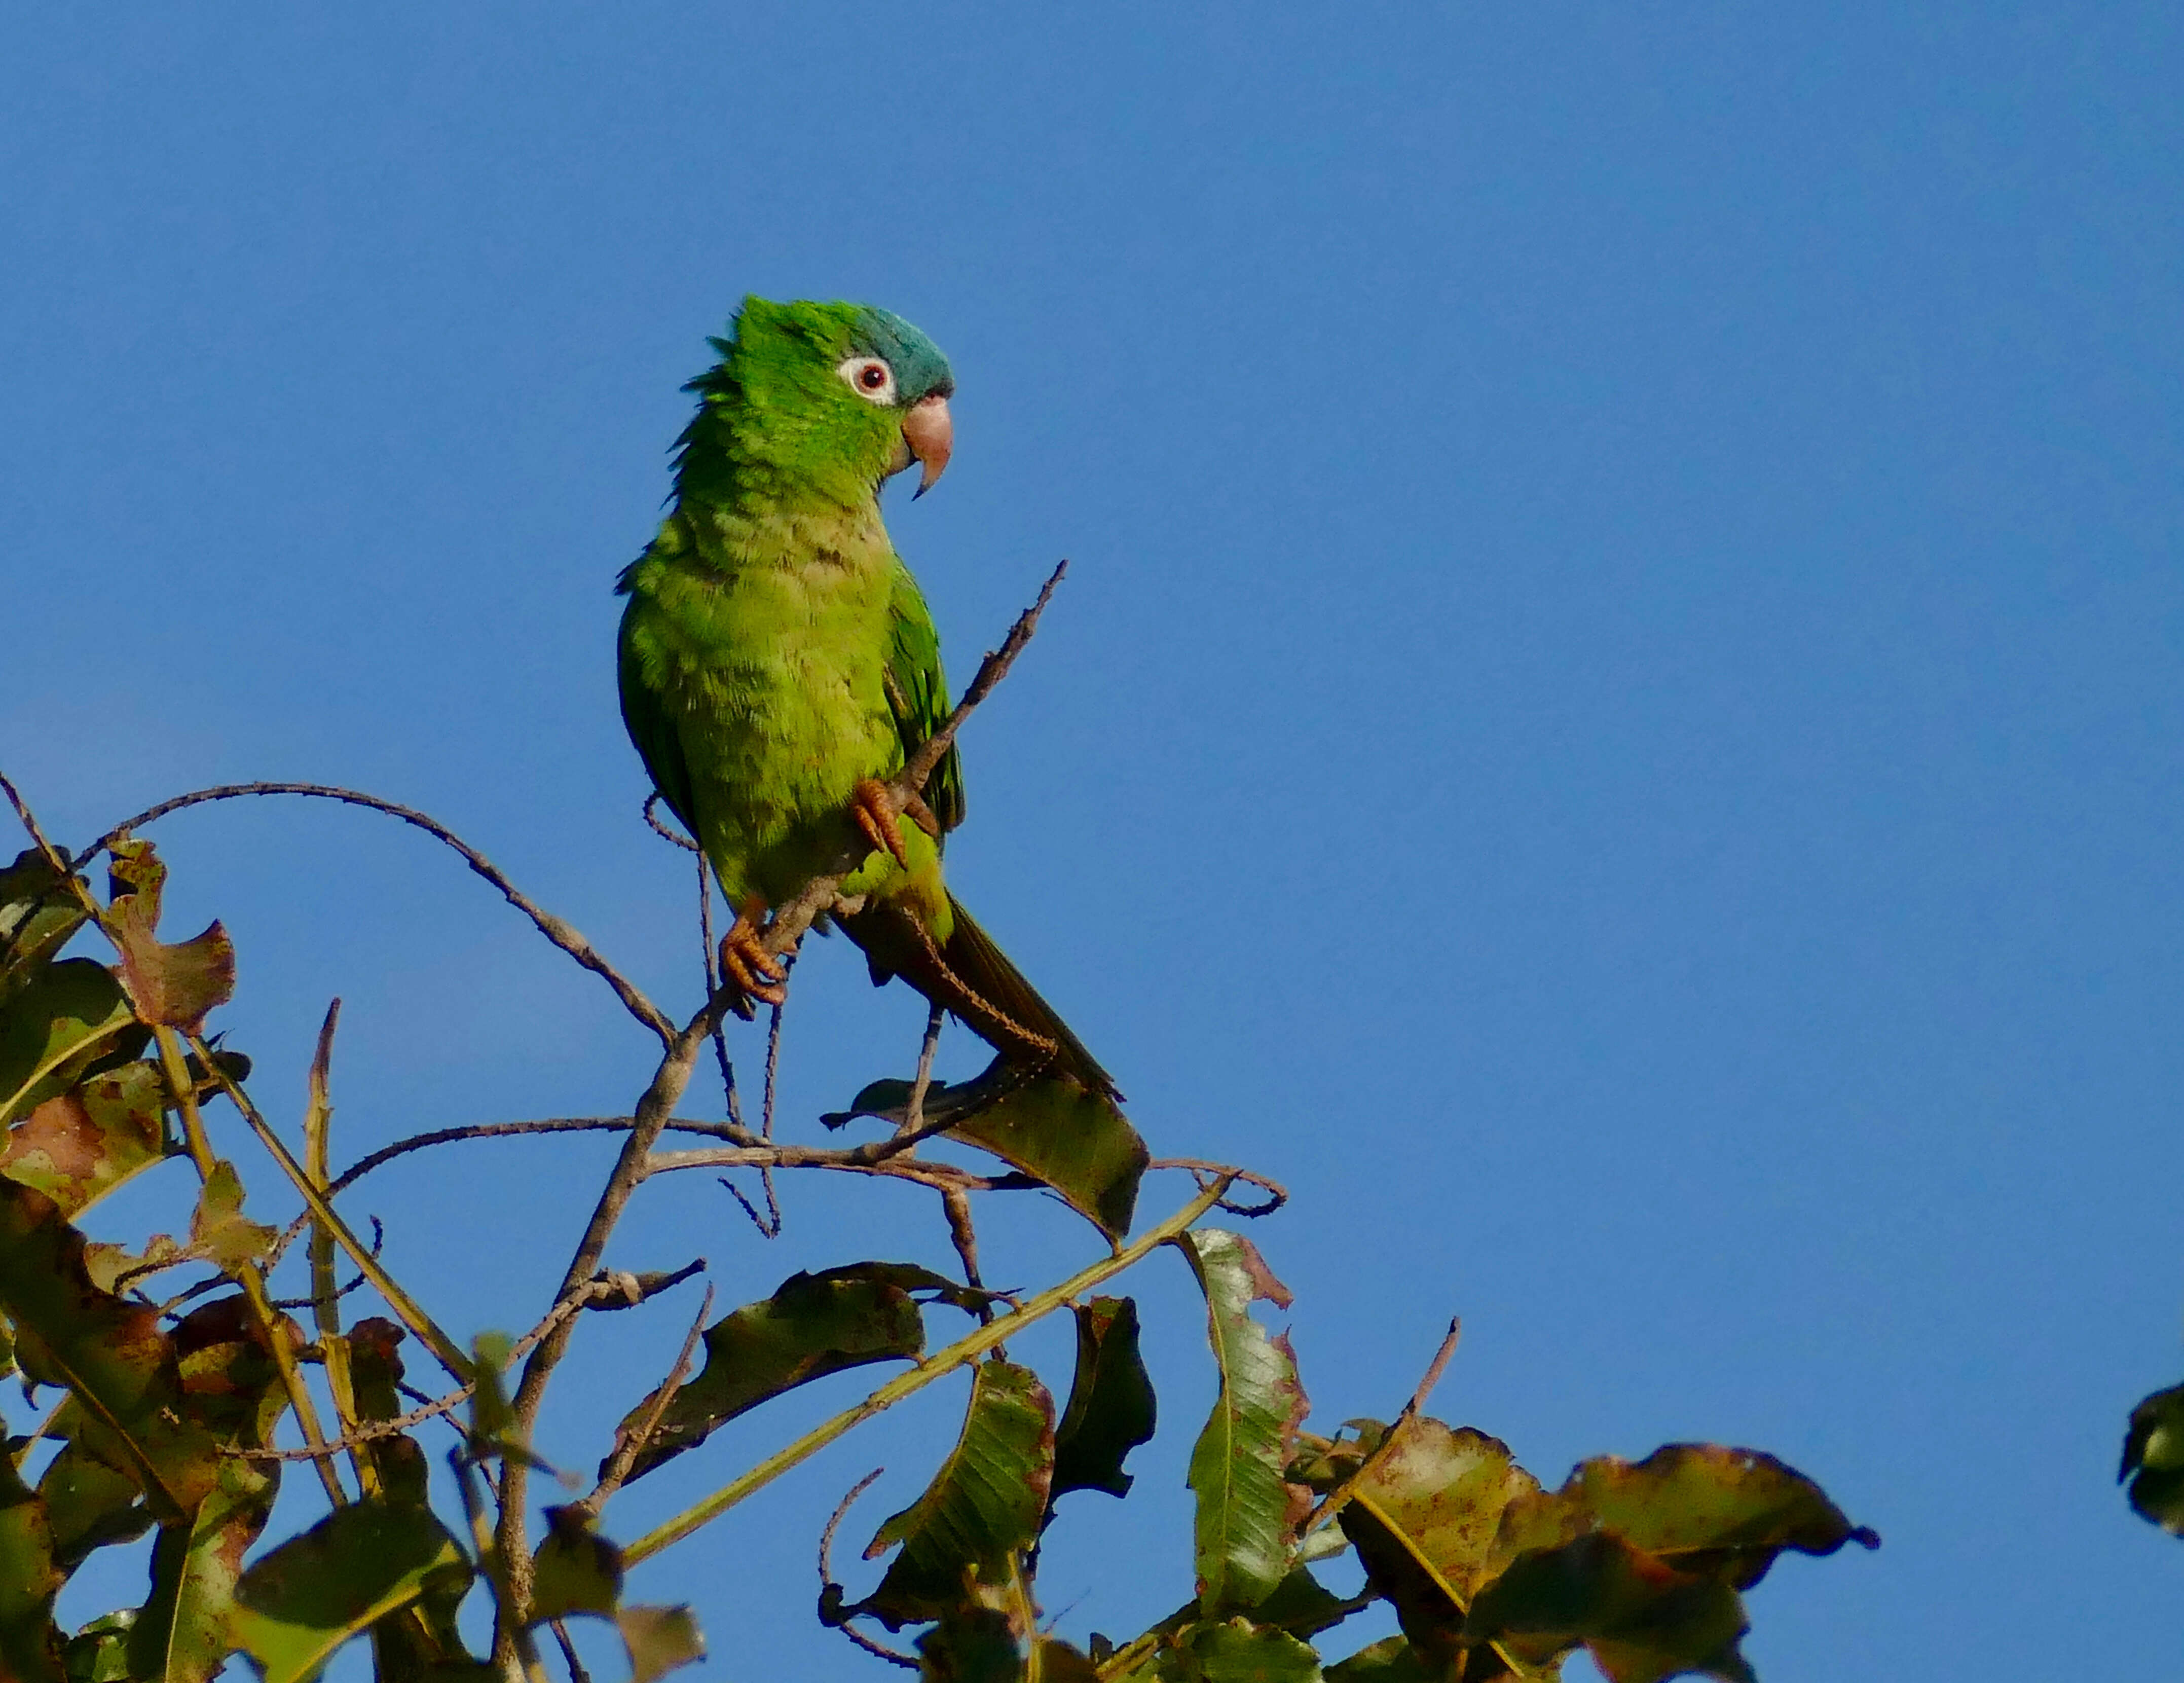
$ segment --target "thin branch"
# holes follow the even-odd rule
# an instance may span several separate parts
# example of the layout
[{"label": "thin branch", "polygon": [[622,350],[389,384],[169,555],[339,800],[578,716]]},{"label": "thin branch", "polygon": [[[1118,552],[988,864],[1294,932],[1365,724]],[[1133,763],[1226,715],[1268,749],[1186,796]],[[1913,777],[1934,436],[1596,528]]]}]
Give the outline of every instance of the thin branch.
[{"label": "thin branch", "polygon": [[916,1133],[924,1125],[923,1106],[930,1088],[933,1064],[944,1018],[944,1009],[938,1003],[928,1004],[928,1016],[914,1081],[900,1132]]},{"label": "thin branch", "polygon": [[[635,1124],[631,1116],[537,1119],[520,1122],[469,1124],[432,1130],[391,1143],[359,1160],[326,1185],[326,1195],[330,1199],[369,1173],[407,1153],[460,1141],[535,1134],[592,1131],[627,1131]],[[756,1138],[733,1125],[673,1117],[666,1124],[668,1130],[741,1142]],[[266,1265],[270,1269],[312,1218],[308,1210],[292,1220],[270,1251]]]},{"label": "thin branch", "polygon": [[942,1190],[941,1197],[951,1240],[965,1273],[967,1285],[983,1290],[983,1283],[979,1268],[977,1240],[967,1192],[961,1186],[952,1186]]},{"label": "thin branch", "polygon": [[[674,1037],[636,1108],[632,1126],[555,1296],[567,1297],[596,1272],[614,1229],[644,1173],[647,1161],[689,1082],[702,1050],[727,1006],[729,989],[716,989],[705,1004]],[[496,1548],[509,1573],[512,1603],[520,1609],[528,1605],[532,1579],[526,1504],[529,1468],[522,1457],[504,1457],[500,1479]],[[529,1357],[512,1399],[512,1435],[517,1442],[530,1442],[551,1374],[566,1350],[574,1320],[565,1320],[551,1329]],[[518,1632],[504,1624],[496,1631],[495,1656],[504,1661]]]},{"label": "thin branch", "polygon": [[1407,1403],[1379,1442],[1360,1462],[1357,1468],[1321,1501],[1308,1516],[1299,1535],[1308,1535],[1330,1522],[1375,1468],[1390,1453],[1405,1428],[1418,1416],[1461,1341],[1461,1317],[1452,1318],[1437,1351]]},{"label": "thin branch", "polygon": [[321,1190],[265,1119],[242,1086],[216,1062],[200,1035],[192,1034],[188,1042],[303,1199],[310,1212],[372,1281],[372,1285],[395,1314],[459,1382],[471,1379],[471,1364],[465,1353],[378,1262],[333,1210],[328,1194]]},{"label": "thin branch", "polygon": [[992,694],[1035,633],[1039,619],[1068,569],[1067,559],[1061,560],[1041,588],[1034,604],[1019,616],[999,649],[985,654],[971,683],[944,725],[909,758],[895,782],[912,792],[921,791],[972,713]]},{"label": "thin branch", "polygon": [[677,848],[702,856],[702,850],[696,841],[669,828],[659,819],[656,813],[662,798],[656,791],[646,797],[643,805],[643,814],[645,822],[655,833]]},{"label": "thin branch", "polygon": [[563,1619],[558,1618],[549,1621],[549,1626],[560,1647],[569,1673],[570,1683],[591,1683],[590,1675],[581,1662]]},{"label": "thin branch", "polygon": [[[922,800],[922,789],[965,722],[1000,683],[1036,631],[1039,620],[1068,567],[1066,560],[1056,566],[1032,605],[1019,616],[999,649],[986,655],[957,705],[937,732],[907,758],[904,767],[884,786],[897,813],[910,810],[911,802]],[[778,957],[793,949],[817,917],[848,903],[839,895],[840,883],[862,864],[871,849],[861,839],[847,847],[823,873],[813,878],[787,903],[775,907],[761,941],[767,953]]]},{"label": "thin branch", "polygon": [[818,1548],[818,1569],[822,1585],[821,1604],[822,1621],[838,1629],[860,1648],[890,1663],[915,1670],[921,1663],[916,1657],[888,1647],[857,1630],[849,1619],[830,1617],[831,1609],[839,1605],[844,1595],[841,1586],[831,1578],[831,1548],[837,1529],[855,1501],[885,1472],[881,1467],[864,1476],[839,1502],[822,1529]]},{"label": "thin branch", "polygon": [[604,1504],[626,1481],[638,1457],[658,1431],[660,1422],[690,1372],[694,1353],[715,1300],[715,1288],[710,1282],[676,1361],[637,1429],[623,1437],[593,1491],[572,1505],[593,1521]]},{"label": "thin branch", "polygon": [[290,795],[329,800],[384,813],[425,832],[460,854],[473,872],[493,885],[554,945],[606,982],[631,1014],[666,1045],[672,1042],[676,1033],[672,1021],[606,961],[585,938],[565,921],[536,904],[487,857],[426,813],[359,791],[324,784],[284,782],[255,782],[209,788],[172,798],[123,821],[88,846],[79,857],[86,861],[145,825],[173,812],[201,804],[250,796]]},{"label": "thin branch", "polygon": [[1268,1200],[1257,1204],[1244,1205],[1223,1201],[1220,1207],[1228,1212],[1254,1219],[1273,1212],[1287,1202],[1290,1195],[1283,1185],[1262,1174],[1234,1166],[1195,1158],[1172,1157],[1150,1160],[1146,1166],[1150,1170],[1179,1169],[1191,1172],[1201,1187],[1208,1184],[1211,1178],[1219,1177],[1256,1185],[1269,1193]]},{"label": "thin branch", "polygon": [[[22,825],[49,865],[65,883],[74,883],[74,874],[69,860],[46,835],[14,784],[3,773],[0,773],[0,792],[3,792]],[[84,897],[79,889],[79,898]]]},{"label": "thin branch", "polygon": [[[645,1276],[603,1274],[587,1283],[583,1290],[556,1304],[547,1317],[510,1346],[510,1362],[531,1351],[559,1326],[585,1308],[621,1309],[632,1307],[689,1278],[704,1266],[702,1261],[671,1273]],[[364,1423],[339,1440],[298,1450],[265,1449],[223,1451],[237,1458],[266,1461],[303,1461],[351,1451],[372,1441],[394,1435],[457,1409],[476,1393],[476,1383],[467,1383],[402,1415]],[[405,1385],[404,1394],[421,1395]]]},{"label": "thin branch", "polygon": [[[276,1298],[272,1301],[275,1307],[284,1310],[314,1307],[323,1299],[315,1289],[313,1293],[290,1298]],[[369,1284],[367,1277],[359,1273],[349,1282],[333,1290],[324,1301],[337,1301],[352,1294]],[[367,1217],[373,1231],[372,1255],[377,1258],[383,1251],[386,1230],[379,1217]],[[311,1219],[308,1212],[298,1220],[307,1222]],[[272,1266],[270,1258],[265,1266]],[[199,1289],[192,1286],[192,1293]]]}]

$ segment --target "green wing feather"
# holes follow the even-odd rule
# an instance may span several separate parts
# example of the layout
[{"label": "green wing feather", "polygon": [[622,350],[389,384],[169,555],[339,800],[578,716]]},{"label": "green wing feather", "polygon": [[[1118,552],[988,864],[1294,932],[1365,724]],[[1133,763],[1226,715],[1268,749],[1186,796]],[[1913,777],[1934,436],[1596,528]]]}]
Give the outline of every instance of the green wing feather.
[{"label": "green wing feather", "polygon": [[[946,721],[950,707],[935,626],[913,576],[897,559],[890,603],[890,633],[887,666],[889,704],[906,756],[931,738]],[[930,777],[922,794],[945,833],[963,822],[965,803],[959,755],[952,744]]]},{"label": "green wing feather", "polygon": [[631,619],[624,616],[618,647],[618,682],[621,710],[628,733],[660,796],[692,838],[698,839],[692,781],[677,728],[660,706],[659,696],[644,680],[640,665],[629,645]]}]

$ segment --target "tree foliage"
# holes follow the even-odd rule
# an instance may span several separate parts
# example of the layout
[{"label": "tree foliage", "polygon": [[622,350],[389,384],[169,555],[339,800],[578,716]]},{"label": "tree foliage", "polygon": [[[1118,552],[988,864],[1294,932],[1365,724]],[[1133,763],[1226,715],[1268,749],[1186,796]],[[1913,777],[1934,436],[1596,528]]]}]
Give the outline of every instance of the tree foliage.
[{"label": "tree foliage", "polygon": [[[1119,1108],[1065,1080],[996,1065],[973,1082],[869,1081],[828,1127],[878,1124],[861,1144],[790,1144],[739,1117],[694,1123],[674,1112],[724,1014],[748,1005],[710,972],[703,1007],[678,1024],[462,842],[422,815],[349,791],[269,784],[204,792],[135,819],[75,856],[53,846],[17,800],[32,844],[0,876],[0,1361],[45,1411],[0,1457],[0,1683],[209,1678],[237,1653],[276,1683],[313,1677],[344,1644],[365,1642],[387,1683],[551,1675],[567,1619],[613,1623],[639,1683],[699,1658],[702,1621],[734,1609],[650,1607],[625,1597],[651,1556],[688,1541],[763,1485],[911,1392],[961,1369],[971,1379],[965,1418],[922,1496],[878,1527],[866,1555],[887,1564],[858,1600],[828,1578],[819,1615],[875,1654],[959,1683],[1550,1679],[1580,1649],[1615,1683],[1689,1675],[1747,1680],[1745,1596],[1781,1556],[1876,1544],[1806,1477],[1766,1454],[1713,1445],[1669,1445],[1642,1461],[1588,1460],[1550,1491],[1494,1435],[1428,1415],[1425,1385],[1394,1418],[1318,1430],[1288,1336],[1267,1318],[1292,1301],[1252,1239],[1215,1218],[1265,1216],[1282,1194],[1243,1169],[1155,1157]],[[164,865],[136,831],[177,804],[270,791],[326,797],[382,811],[453,844],[559,948],[604,979],[661,1058],[621,1128],[625,1145],[562,1282],[530,1333],[459,1346],[340,1216],[340,1193],[394,1155],[562,1124],[459,1129],[395,1144],[337,1177],[327,1160],[331,1011],[296,1149],[250,1097],[248,1062],[207,1029],[235,989],[235,951],[220,926],[171,942],[159,930]],[[628,1408],[582,1498],[533,1513],[529,1446],[554,1370],[588,1312],[644,1302],[686,1276],[616,1274],[601,1265],[615,1223],[648,1178],[688,1168],[848,1171],[910,1181],[939,1195],[961,1276],[880,1258],[799,1273],[696,1327],[675,1369]],[[1171,1545],[1182,1605],[1143,1634],[1066,1642],[1041,1622],[1039,1550],[1064,1496],[1130,1491],[1130,1458],[1162,1424],[1133,1299],[1100,1288],[1170,1248],[1201,1288],[1216,1398],[1189,1455],[1193,1533]],[[1103,1235],[1112,1253],[1043,1291],[1005,1298],[979,1279],[973,1199],[1022,1184],[1045,1187]],[[866,1400],[730,1476],[707,1441],[717,1428],[821,1377],[866,1366],[889,1373]],[[88,1241],[77,1223],[112,1190],[169,1157],[188,1161],[199,1191],[186,1235],[148,1234],[135,1250]],[[2140,1510],[2175,1529],[2184,1486],[2172,1391],[2142,1404],[2126,1461]],[[99,1550],[147,1545],[148,1596],[69,1632],[53,1616],[58,1591]],[[669,1464],[711,1491],[647,1536],[617,1541],[605,1513],[616,1491]],[[1073,1371],[1045,1377],[1002,1353],[1012,1334],[1067,1308],[1077,1323]],[[452,1512],[435,1512],[420,1426],[444,1415],[458,1427]],[[281,1480],[315,1478],[325,1505],[295,1535],[264,1535]],[[1162,1168],[1188,1173],[1195,1195],[1147,1223],[1139,1212]],[[1393,1608],[1401,1634],[1361,1646],[1340,1627],[1375,1602]],[[1348,1551],[1363,1567],[1363,1592],[1338,1597],[1313,1569]],[[945,1136],[993,1159],[986,1171],[919,1156],[919,1142]],[[299,1262],[309,1328],[280,1306],[269,1281]],[[373,1301],[353,1320],[336,1276],[345,1257]],[[284,1229],[250,1201],[245,1165],[264,1195],[301,1209]],[[412,1407],[420,1363],[445,1370],[433,1401]],[[492,1611],[490,1645],[460,1616],[466,1603]]]}]

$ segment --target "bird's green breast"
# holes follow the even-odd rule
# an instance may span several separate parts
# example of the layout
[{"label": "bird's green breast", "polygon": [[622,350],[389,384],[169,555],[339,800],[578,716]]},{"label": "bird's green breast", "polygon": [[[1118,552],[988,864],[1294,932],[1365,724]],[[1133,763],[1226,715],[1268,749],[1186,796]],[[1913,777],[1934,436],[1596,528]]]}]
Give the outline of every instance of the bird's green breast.
[{"label": "bird's green breast", "polygon": [[[845,811],[856,782],[897,770],[903,753],[885,691],[889,594],[895,560],[875,508],[749,516],[680,509],[628,577],[621,655],[626,710],[649,761],[679,753],[682,789],[655,763],[655,777],[696,830],[732,902],[780,902],[825,867],[854,834]],[[657,746],[644,744],[635,713],[651,708]]]}]

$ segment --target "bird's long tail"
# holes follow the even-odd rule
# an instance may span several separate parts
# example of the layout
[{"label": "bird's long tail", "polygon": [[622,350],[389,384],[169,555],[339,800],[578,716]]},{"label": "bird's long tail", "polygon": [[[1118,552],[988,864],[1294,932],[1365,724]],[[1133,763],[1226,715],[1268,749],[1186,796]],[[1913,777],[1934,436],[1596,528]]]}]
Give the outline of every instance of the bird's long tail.
[{"label": "bird's long tail", "polygon": [[913,911],[899,902],[880,901],[843,921],[849,933],[868,955],[876,982],[898,973],[936,1004],[948,1010],[1010,1060],[1069,1076],[1091,1092],[1115,1101],[1121,1097],[1111,1076],[951,893],[952,932],[944,944],[935,944]]}]

